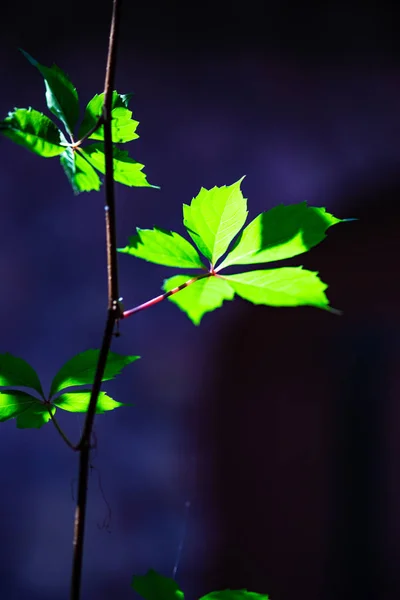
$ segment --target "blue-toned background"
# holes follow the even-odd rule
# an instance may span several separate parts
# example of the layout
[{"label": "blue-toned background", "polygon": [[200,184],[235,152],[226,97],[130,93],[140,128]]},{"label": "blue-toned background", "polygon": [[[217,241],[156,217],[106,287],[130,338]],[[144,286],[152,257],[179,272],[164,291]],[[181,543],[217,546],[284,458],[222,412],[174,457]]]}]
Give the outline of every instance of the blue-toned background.
[{"label": "blue-toned background", "polygon": [[[400,513],[399,306],[400,92],[399,47],[392,30],[393,16],[385,2],[371,9],[355,3],[324,2],[317,8],[267,2],[137,3],[125,0],[116,86],[121,93],[133,91],[132,106],[141,138],[129,145],[131,156],[144,163],[149,180],[162,190],[117,188],[119,245],[124,245],[137,226],[170,228],[183,233],[181,210],[202,187],[230,184],[246,174],[242,187],[249,200],[250,218],[276,204],[304,201],[326,207],[340,217],[360,217],[359,222],[333,227],[325,243],[295,262],[317,271],[330,285],[332,305],[345,311],[341,318],[313,309],[274,309],[250,306],[238,299],[206,317],[198,329],[168,301],[125,322],[112,350],[144,357],[104,387],[116,399],[136,405],[97,418],[84,569],[84,599],[132,598],[131,575],[152,568],[171,576],[185,525],[185,502],[191,501],[178,579],[188,598],[196,598],[214,588],[242,587],[270,593],[272,600],[395,599],[400,595]],[[57,159],[46,161],[0,137],[0,195],[1,352],[8,351],[32,363],[47,387],[58,368],[75,353],[100,346],[106,306],[103,197],[95,192],[74,197]],[[64,446],[51,424],[38,431],[18,431],[11,420],[0,427],[0,596],[17,600],[61,600],[68,595],[77,457]],[[0,67],[0,116],[15,106],[46,110],[41,77],[17,51],[21,46],[46,66],[54,62],[70,74],[84,104],[103,87],[110,1],[72,0],[66,4],[22,0],[1,8]],[[158,295],[163,279],[177,272],[120,255],[120,285],[126,309]],[[76,440],[84,419],[69,414],[60,421]]]}]

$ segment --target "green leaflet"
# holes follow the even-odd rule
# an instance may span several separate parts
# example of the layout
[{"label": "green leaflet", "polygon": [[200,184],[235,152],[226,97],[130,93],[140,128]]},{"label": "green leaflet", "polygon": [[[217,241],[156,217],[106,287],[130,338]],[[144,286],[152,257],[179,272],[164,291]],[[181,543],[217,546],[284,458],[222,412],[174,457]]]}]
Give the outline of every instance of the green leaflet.
[{"label": "green leaflet", "polygon": [[217,591],[209,593],[200,598],[199,600],[268,600],[269,596],[265,594],[261,594],[249,591],[245,589],[237,590],[226,589],[226,590]]},{"label": "green leaflet", "polygon": [[[126,94],[122,95],[114,91],[112,101],[112,139],[114,143],[124,143],[138,138],[139,137],[136,133],[136,129],[139,123],[131,118],[133,113],[128,109],[128,102],[133,94]],[[104,101],[104,93],[94,95],[86,107],[83,121],[79,130],[78,138],[81,139],[87,135],[96,125],[102,113]],[[102,125],[93,134],[89,136],[89,139],[104,140],[104,129]]]},{"label": "green leaflet", "polygon": [[68,133],[72,134],[79,117],[79,103],[77,91],[68,77],[60,68],[55,65],[49,68],[42,65],[26,52],[22,50],[21,51],[31,64],[37,68],[42,75],[45,81],[47,106],[52,113],[59,118],[66,128]]},{"label": "green leaflet", "polygon": [[[152,185],[147,182],[146,176],[142,171],[144,165],[137,162],[128,156],[128,152],[120,149],[115,146],[113,148],[113,156],[114,180],[125,185],[135,187],[150,187],[157,188],[157,186]],[[104,144],[99,142],[91,144],[80,149],[84,157],[97,169],[104,174],[105,172],[105,163]]]},{"label": "green leaflet", "polygon": [[304,202],[299,204],[289,205],[280,205],[257,216],[241,233],[232,250],[220,265],[219,269],[236,264],[255,264],[275,261],[289,258],[305,252],[322,241],[325,237],[326,230],[333,225],[342,222],[323,208],[310,207]]},{"label": "green leaflet", "polygon": [[184,224],[189,234],[199,249],[212,265],[225,253],[231,241],[243,226],[247,217],[247,203],[240,189],[242,179],[230,186],[215,187],[210,190],[202,188],[199,193],[192,201],[190,205],[183,205]]},{"label": "green leaflet", "polygon": [[129,238],[128,245],[124,248],[118,249],[119,252],[131,255],[153,263],[159,264],[172,267],[185,268],[205,268],[198,253],[194,247],[184,238],[177,233],[156,228],[149,230],[137,228],[137,234]]},{"label": "green leaflet", "polygon": [[[230,285],[223,279],[215,276],[210,276],[194,282],[175,294],[169,296],[169,300],[174,303],[184,312],[195,325],[199,325],[204,314],[222,306],[224,300],[232,300],[234,296],[234,291]],[[164,291],[167,292],[193,279],[190,275],[178,275],[165,280],[163,286]]]},{"label": "green leaflet", "polygon": [[51,419],[49,408],[54,415],[56,408],[42,402],[36,398],[24,392],[20,391],[9,390],[0,392],[0,423],[16,417],[16,424],[18,428],[40,428]]},{"label": "green leaflet", "polygon": [[52,121],[45,115],[31,108],[27,109],[16,109],[8,114],[7,118],[0,122],[0,132],[14,142],[43,157],[49,158],[59,155],[65,151],[65,145],[60,145],[64,141],[60,131]]},{"label": "green leaflet", "polygon": [[275,269],[245,272],[240,274],[223,276],[223,278],[239,296],[255,304],[261,304],[273,306],[289,306],[310,305],[326,309],[330,307],[324,291],[328,286],[320,280],[317,273],[302,269],[302,267],[285,267]]},{"label": "green leaflet", "polygon": [[9,387],[26,387],[34,389],[43,397],[43,390],[38,376],[34,369],[25,361],[22,359],[14,356],[9,353],[0,354],[0,386]]},{"label": "green leaflet", "polygon": [[[64,388],[83,385],[92,385],[94,381],[98,358],[99,354],[99,350],[88,350],[75,356],[66,363],[61,368],[54,378],[51,387],[50,396],[53,396]],[[130,364],[141,357],[138,356],[125,356],[110,352],[109,353],[102,381],[107,381],[112,379],[121,372],[126,365]]]},{"label": "green leaflet", "polygon": [[[82,413],[86,413],[88,408],[91,394],[91,390],[87,390],[83,391],[71,391],[63,393],[53,400],[53,404],[59,408],[69,412]],[[106,412],[122,406],[127,406],[127,404],[115,401],[103,391],[100,390],[96,406],[96,414],[102,414]]]},{"label": "green leaflet", "polygon": [[145,600],[184,600],[184,594],[173,579],[160,575],[153,570],[149,570],[144,576],[134,576],[132,580],[131,587]]},{"label": "green leaflet", "polygon": [[79,150],[74,151],[70,146],[60,157],[60,161],[65,173],[71,184],[76,196],[79,192],[99,191],[101,184],[99,176],[89,162],[84,158]]}]

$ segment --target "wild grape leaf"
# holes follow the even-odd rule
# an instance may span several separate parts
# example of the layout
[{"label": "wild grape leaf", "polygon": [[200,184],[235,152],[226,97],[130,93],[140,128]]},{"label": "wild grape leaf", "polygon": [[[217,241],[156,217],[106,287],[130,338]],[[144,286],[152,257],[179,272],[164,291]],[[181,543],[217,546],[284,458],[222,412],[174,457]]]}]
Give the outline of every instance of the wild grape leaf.
[{"label": "wild grape leaf", "polygon": [[[132,119],[132,112],[127,109],[131,94],[120,95],[114,90],[112,102],[112,110],[111,114],[112,118],[112,139],[114,143],[124,143],[138,138],[136,131],[138,125],[138,121]],[[85,114],[79,132],[79,139],[85,137],[88,132],[95,127],[102,113],[104,101],[104,93],[94,95],[89,102],[85,110]],[[104,140],[104,127],[100,126],[94,133],[90,135],[88,139]]]},{"label": "wild grape leaf", "polygon": [[239,188],[243,178],[231,186],[215,187],[210,190],[202,188],[199,193],[192,201],[190,205],[183,205],[184,224],[189,234],[201,252],[214,265],[219,258],[225,253],[231,241],[243,226],[247,217],[247,202]]},{"label": "wild grape leaf", "polygon": [[144,576],[134,576],[131,585],[134,590],[145,600],[184,600],[184,594],[177,585],[176,581],[170,578],[160,575],[153,570],[149,570]]},{"label": "wild grape leaf", "polygon": [[77,196],[80,192],[99,191],[101,186],[100,178],[92,166],[82,155],[79,150],[75,151],[69,146],[60,157],[60,161],[65,173],[71,184],[74,192]]},{"label": "wild grape leaf", "polygon": [[219,269],[235,264],[256,264],[275,261],[293,257],[305,252],[322,241],[326,237],[325,233],[328,228],[342,221],[329,213],[323,208],[309,207],[305,202],[292,205],[280,205],[260,214],[243,230],[231,251],[219,266]]},{"label": "wild grape leaf", "polygon": [[11,387],[28,387],[34,389],[43,397],[43,390],[38,376],[36,372],[27,362],[20,358],[14,356],[9,353],[0,354],[0,386]]},{"label": "wild grape leaf", "polygon": [[328,286],[320,280],[317,273],[305,270],[301,267],[288,267],[266,270],[257,270],[239,274],[222,276],[239,296],[255,304],[262,304],[272,306],[290,306],[309,305],[329,309],[329,303],[324,291]]},{"label": "wild grape leaf", "polygon": [[[142,171],[144,165],[137,162],[130,157],[127,151],[121,150],[113,145],[113,156],[114,180],[125,185],[135,187],[147,187],[158,188],[158,186],[151,185],[147,181],[146,176]],[[105,173],[105,166],[104,143],[97,142],[81,148],[81,152],[90,163],[103,174]]]},{"label": "wild grape leaf", "polygon": [[[88,408],[91,394],[90,390],[86,390],[82,391],[71,391],[63,393],[52,401],[53,404],[59,408],[69,412],[82,413],[86,413]],[[127,404],[115,401],[103,391],[100,391],[96,406],[96,414],[102,414],[108,411],[113,410],[122,406],[127,406]]]},{"label": "wild grape leaf", "polygon": [[49,409],[53,415],[57,409],[42,402],[36,398],[24,392],[23,391],[4,391],[0,392],[0,423],[16,417],[16,423],[18,428],[40,428],[51,419]]},{"label": "wild grape leaf", "polygon": [[[224,300],[232,300],[234,296],[234,290],[224,279],[214,276],[200,279],[175,294],[171,295],[168,299],[179,307],[191,320],[195,325],[199,325],[200,322],[205,313],[212,311],[222,306]],[[190,275],[176,275],[164,281],[163,290],[167,292],[193,279]]]},{"label": "wild grape leaf", "polygon": [[217,591],[209,593],[201,597],[199,600],[269,600],[269,595],[252,592],[245,589],[235,590],[227,589],[225,590]]},{"label": "wild grape leaf", "polygon": [[31,108],[27,109],[16,109],[10,112],[6,118],[0,122],[0,132],[14,142],[43,157],[50,158],[62,154],[65,150],[65,145],[61,145],[65,140],[56,125],[45,115]]},{"label": "wild grape leaf", "polygon": [[[99,354],[99,350],[88,350],[75,356],[66,363],[62,367],[55,376],[52,383],[50,395],[52,396],[64,388],[83,385],[93,385],[95,374]],[[112,379],[121,372],[124,367],[129,364],[140,358],[139,356],[124,356],[111,352],[109,352],[107,361],[102,381],[107,381]]]},{"label": "wild grape leaf", "polygon": [[45,81],[47,106],[52,113],[59,118],[66,128],[69,133],[72,134],[79,117],[79,101],[77,91],[67,75],[58,66],[47,67],[42,65],[26,52],[22,50],[21,51],[31,64],[37,68],[42,75]]},{"label": "wild grape leaf", "polygon": [[153,263],[159,264],[172,267],[187,268],[205,268],[198,253],[194,247],[184,238],[175,232],[164,230],[156,227],[151,230],[137,228],[137,234],[129,238],[128,245],[124,248],[118,249],[119,252],[131,255]]}]

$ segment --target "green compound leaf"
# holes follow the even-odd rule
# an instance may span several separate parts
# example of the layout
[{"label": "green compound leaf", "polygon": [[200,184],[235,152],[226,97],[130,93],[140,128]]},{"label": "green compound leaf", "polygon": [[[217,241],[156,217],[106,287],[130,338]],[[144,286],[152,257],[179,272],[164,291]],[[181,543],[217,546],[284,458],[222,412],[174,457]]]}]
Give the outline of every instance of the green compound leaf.
[{"label": "green compound leaf", "polygon": [[170,578],[160,575],[153,570],[149,570],[144,576],[134,576],[132,581],[131,586],[144,600],[184,600],[184,594],[177,585],[176,581]]},{"label": "green compound leaf", "polygon": [[[53,404],[59,408],[69,412],[82,413],[86,413],[88,408],[91,394],[90,390],[85,391],[70,391],[62,394],[53,400]],[[127,404],[115,401],[103,391],[100,391],[96,407],[96,413],[101,414],[113,410],[122,406],[127,406]]]},{"label": "green compound leaf", "polygon": [[[132,113],[128,108],[128,104],[133,94],[119,94],[114,89],[111,105],[112,110],[110,115],[114,118],[111,123],[112,138],[113,142],[118,143],[129,142],[139,137],[135,132],[139,122],[132,119]],[[104,92],[101,94],[96,94],[88,103],[86,107],[82,123],[79,129],[78,137],[80,140],[84,137],[96,126],[103,111],[104,99]],[[102,126],[89,136],[89,140],[104,140],[104,128]],[[118,112],[113,112],[119,109],[123,109]],[[117,132],[119,128],[122,132]]]},{"label": "green compound leaf", "polygon": [[[199,325],[204,314],[212,311],[222,306],[224,300],[232,300],[234,296],[234,289],[223,279],[215,276],[200,279],[189,285],[182,290],[168,297],[169,300],[174,303],[184,312],[195,325]],[[165,280],[163,286],[164,291],[167,292],[193,279],[188,275],[178,275]]]},{"label": "green compound leaf", "polygon": [[[99,350],[88,350],[77,355],[64,364],[54,378],[51,386],[50,397],[65,388],[74,386],[89,385],[93,385],[99,353]],[[121,372],[124,367],[140,358],[139,356],[123,356],[109,351],[109,353],[102,381],[107,381],[112,379]]]},{"label": "green compound leaf", "polygon": [[259,270],[233,275],[227,275],[222,278],[230,284],[236,293],[243,298],[255,304],[260,304],[272,306],[291,306],[310,305],[329,310],[329,303],[324,291],[328,286],[320,280],[317,273],[305,270],[301,267],[287,267],[268,270]]},{"label": "green compound leaf", "polygon": [[248,225],[240,235],[232,250],[221,264],[219,269],[235,264],[256,264],[280,260],[293,257],[307,251],[318,244],[326,237],[325,233],[328,228],[342,221],[329,213],[323,208],[310,207],[303,201],[302,203],[287,206],[281,205],[259,215]]},{"label": "green compound leaf", "polygon": [[26,52],[21,50],[23,54],[31,64],[37,68],[42,75],[45,81],[46,93],[46,100],[49,110],[58,118],[59,118],[66,128],[69,134],[73,134],[73,130],[79,118],[79,103],[77,91],[67,75],[58,67],[54,65],[50,68],[42,65]]},{"label": "green compound leaf", "polygon": [[212,592],[203,596],[198,600],[268,600],[269,596],[265,594],[261,594],[253,592],[248,591],[245,589],[237,590],[233,590],[227,589],[224,590]]},{"label": "green compound leaf", "polygon": [[118,249],[119,252],[131,255],[153,263],[159,264],[172,267],[187,268],[205,268],[198,253],[194,247],[184,238],[175,232],[164,230],[156,227],[152,230],[149,230],[137,228],[137,235],[130,237],[128,244],[125,248]]},{"label": "green compound leaf", "polygon": [[5,391],[0,393],[0,423],[16,417],[16,424],[18,428],[40,428],[51,419],[49,409],[54,415],[56,408],[42,402],[36,398],[22,391]]},{"label": "green compound leaf", "polygon": [[79,151],[75,151],[69,146],[60,157],[60,162],[66,175],[69,180],[76,195],[81,192],[100,191],[101,183],[99,176],[91,165],[82,155]]},{"label": "green compound leaf", "polygon": [[60,131],[54,123],[45,115],[31,108],[27,109],[16,109],[8,114],[7,118],[0,122],[0,132],[14,142],[43,157],[49,158],[59,155],[65,151],[65,146],[61,145],[63,137]]},{"label": "green compound leaf", "polygon": [[183,205],[184,224],[189,234],[203,255],[214,265],[219,258],[225,253],[231,241],[243,226],[247,217],[247,203],[240,189],[242,179],[230,186],[216,187],[209,190],[202,188],[199,193],[192,201],[190,205]]},{"label": "green compound leaf", "polygon": [[[147,181],[146,176],[142,171],[144,165],[137,162],[130,157],[127,151],[121,150],[113,145],[113,154],[114,180],[125,185],[133,187],[150,187],[159,189],[158,186],[151,185]],[[94,143],[81,149],[82,154],[94,167],[104,174],[105,172],[105,163],[104,144],[100,143]]]},{"label": "green compound leaf", "polygon": [[27,362],[20,358],[14,356],[9,353],[0,354],[0,386],[11,387],[28,387],[34,389],[43,397],[43,390],[38,376],[36,372]]}]

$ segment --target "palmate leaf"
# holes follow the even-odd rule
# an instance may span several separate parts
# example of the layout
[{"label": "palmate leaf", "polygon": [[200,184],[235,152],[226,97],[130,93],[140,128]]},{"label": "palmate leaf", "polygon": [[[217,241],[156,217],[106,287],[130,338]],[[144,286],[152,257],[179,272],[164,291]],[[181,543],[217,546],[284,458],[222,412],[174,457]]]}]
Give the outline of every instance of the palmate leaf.
[{"label": "palmate leaf", "polygon": [[75,194],[79,194],[80,192],[99,191],[101,184],[100,178],[92,166],[82,155],[79,150],[80,149],[74,151],[70,146],[60,157],[60,161],[65,173],[71,184]]},{"label": "palmate leaf", "polygon": [[[93,385],[99,353],[99,350],[88,350],[75,356],[66,363],[62,367],[55,376],[52,382],[51,387],[50,396],[52,396],[65,388],[74,386],[89,385]],[[139,356],[125,356],[109,352],[105,369],[102,381],[107,381],[112,379],[121,372],[124,367],[140,358]]]},{"label": "palmate leaf", "polygon": [[24,392],[20,391],[9,390],[0,392],[0,423],[10,419],[16,418],[16,423],[18,428],[40,428],[51,419],[50,412],[54,415],[56,408],[51,406]]},{"label": "palmate leaf", "polygon": [[137,228],[137,234],[129,238],[128,245],[124,248],[118,249],[119,252],[131,255],[153,263],[159,264],[172,267],[185,268],[205,268],[198,253],[194,247],[184,238],[175,232],[165,230],[158,228],[151,230]]},{"label": "palmate leaf", "polygon": [[236,590],[226,589],[227,590],[215,591],[207,594],[201,597],[199,600],[269,600],[269,595],[252,592],[245,589]]},{"label": "palmate leaf", "polygon": [[9,387],[26,387],[34,389],[43,397],[43,390],[38,376],[36,372],[27,362],[20,358],[14,356],[9,353],[0,354],[0,386]]},{"label": "palmate leaf", "polygon": [[284,267],[275,269],[251,271],[239,274],[222,276],[238,295],[254,304],[262,304],[272,306],[291,306],[310,305],[321,308],[329,309],[329,303],[324,291],[328,286],[320,280],[317,273],[302,269],[302,267]]},{"label": "palmate leaf", "polygon": [[[222,306],[224,300],[232,300],[234,296],[234,290],[224,279],[213,276],[200,279],[177,293],[169,296],[169,300],[174,303],[184,312],[195,325],[199,325],[201,320],[205,313],[212,311]],[[164,281],[163,288],[165,292],[171,291],[184,283],[193,279],[190,275],[176,275]]]},{"label": "palmate leaf", "polygon": [[45,81],[47,106],[52,113],[59,118],[66,128],[69,133],[72,134],[79,117],[79,105],[78,94],[76,89],[66,74],[60,68],[55,65],[48,67],[42,65],[26,52],[22,50],[21,51],[31,64],[37,68],[42,75]]},{"label": "palmate leaf", "polygon": [[[121,150],[113,145],[113,156],[114,180],[125,185],[133,187],[150,187],[158,189],[158,187],[148,183],[146,176],[142,171],[144,165],[137,162],[129,156],[127,151]],[[80,149],[84,157],[98,170],[104,174],[105,172],[105,164],[104,143],[97,142]]]},{"label": "palmate leaf", "polygon": [[240,189],[242,179],[230,186],[215,187],[210,190],[202,188],[197,196],[192,201],[190,205],[183,205],[184,224],[189,234],[201,252],[214,265],[219,258],[225,253],[231,241],[243,226],[247,217],[247,203]]},{"label": "palmate leaf", "polygon": [[[63,393],[52,401],[54,405],[63,410],[76,413],[86,413],[87,411],[91,395],[90,389],[83,391],[71,391]],[[114,400],[103,391],[100,391],[98,397],[96,408],[96,414],[102,414],[120,407],[129,405]]]},{"label": "palmate leaf", "polygon": [[66,141],[57,127],[48,117],[32,108],[24,109],[16,109],[10,112],[6,118],[0,122],[0,132],[14,142],[43,157],[48,158],[62,154],[65,150],[65,146],[61,143]]},{"label": "palmate leaf", "polygon": [[131,587],[145,600],[184,600],[184,593],[180,589],[176,581],[170,578],[162,576],[153,570],[149,570],[144,576],[134,576],[132,580]]},{"label": "palmate leaf", "polygon": [[[139,122],[132,119],[132,113],[128,108],[128,103],[132,95],[130,94],[120,94],[114,90],[112,101],[112,121],[111,125],[112,129],[112,139],[114,143],[124,143],[139,138],[138,134],[135,132]],[[86,107],[83,121],[80,127],[78,136],[80,140],[88,134],[96,125],[102,113],[104,101],[104,93],[94,95]],[[88,139],[100,140],[104,140],[104,127],[100,126],[94,133],[90,135]]]},{"label": "palmate leaf", "polygon": [[219,266],[219,269],[238,264],[256,264],[275,261],[290,258],[305,252],[318,244],[326,237],[325,233],[328,228],[342,221],[329,213],[324,208],[308,207],[306,202],[290,205],[280,205],[259,215],[243,230],[231,251]]}]

